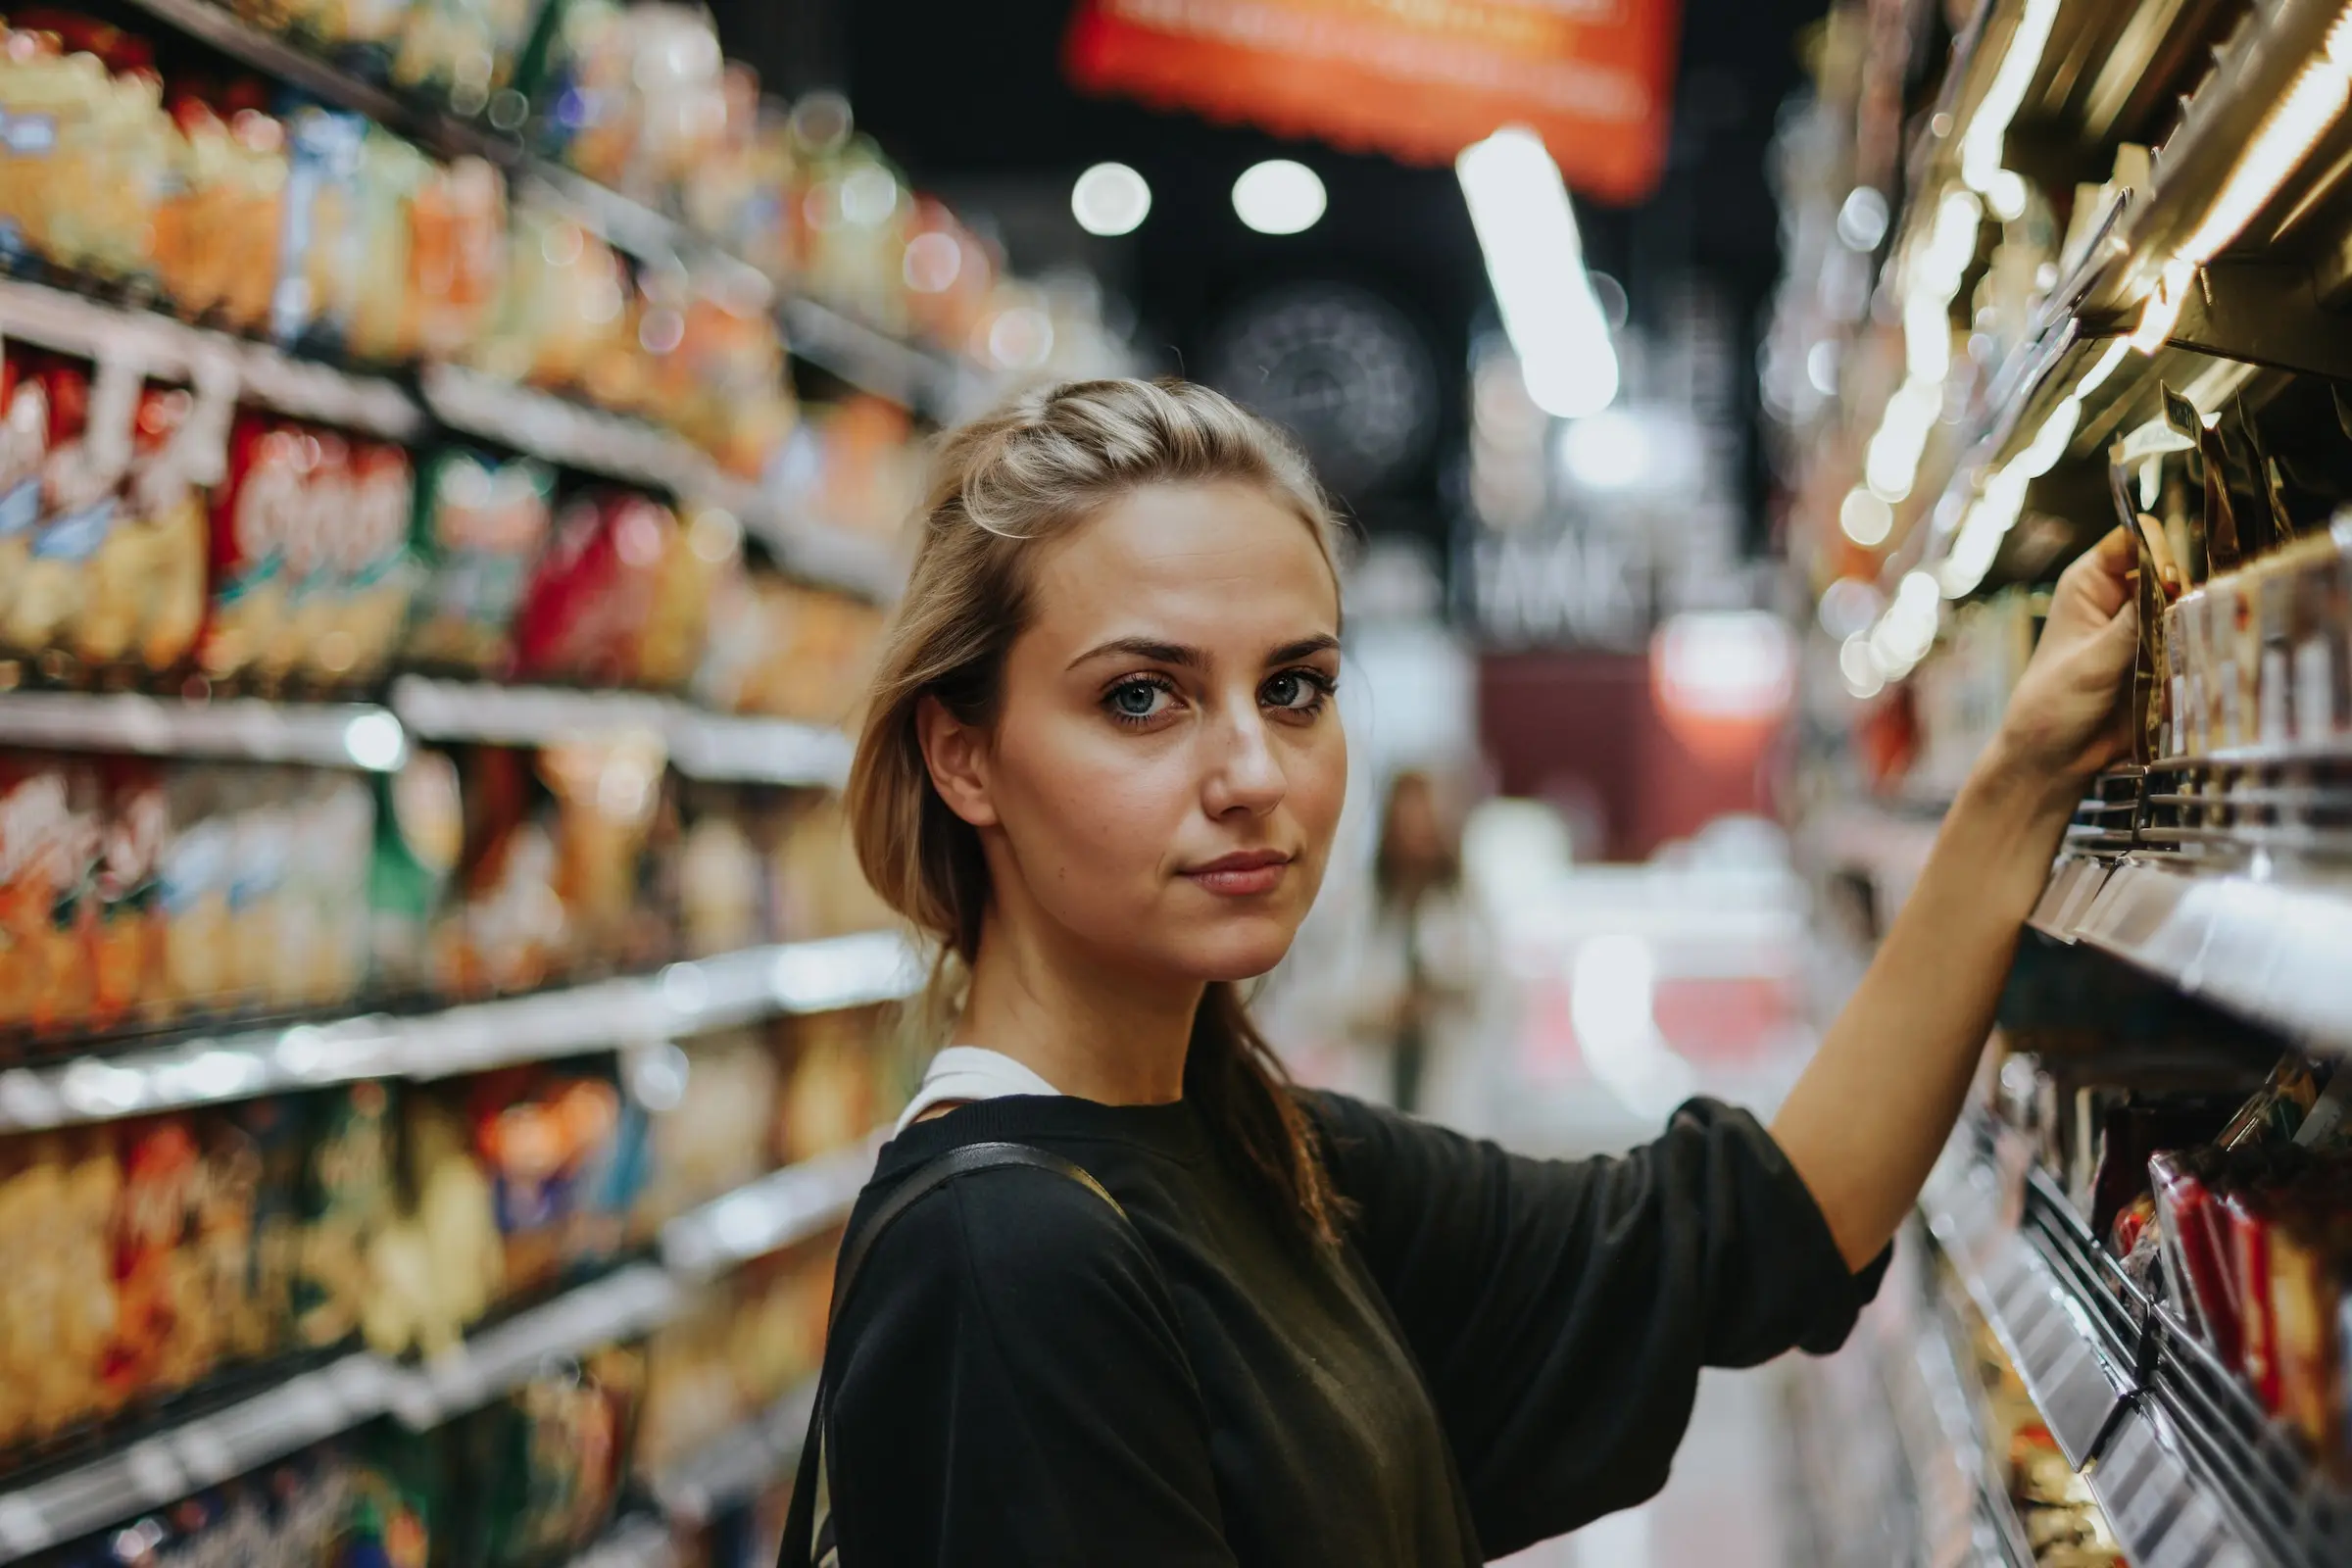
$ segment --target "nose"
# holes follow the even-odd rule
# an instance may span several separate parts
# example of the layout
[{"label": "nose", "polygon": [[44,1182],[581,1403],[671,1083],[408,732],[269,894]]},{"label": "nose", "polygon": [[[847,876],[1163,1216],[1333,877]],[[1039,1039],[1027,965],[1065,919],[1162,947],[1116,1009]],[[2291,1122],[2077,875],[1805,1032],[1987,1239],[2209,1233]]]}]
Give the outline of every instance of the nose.
[{"label": "nose", "polygon": [[1274,810],[1287,795],[1287,778],[1273,747],[1269,728],[1253,698],[1223,722],[1210,726],[1205,739],[1211,753],[1203,784],[1203,807],[1213,818],[1231,815],[1264,816]]}]

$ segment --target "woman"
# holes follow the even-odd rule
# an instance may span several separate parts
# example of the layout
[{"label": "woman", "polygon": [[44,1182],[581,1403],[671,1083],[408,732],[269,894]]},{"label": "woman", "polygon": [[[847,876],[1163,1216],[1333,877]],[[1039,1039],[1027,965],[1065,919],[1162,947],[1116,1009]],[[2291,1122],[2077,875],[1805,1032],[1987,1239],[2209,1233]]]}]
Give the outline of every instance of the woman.
[{"label": "woman", "polygon": [[1325,912],[1348,917],[1324,939],[1338,950],[1311,956],[1322,973],[1294,976],[1297,985],[1319,993],[1322,1010],[1362,1067],[1340,1084],[1360,1084],[1397,1109],[1465,1127],[1478,1119],[1481,1042],[1492,1032],[1493,996],[1503,980],[1484,912],[1462,879],[1460,836],[1441,805],[1437,785],[1428,773],[1408,767],[1389,783],[1370,870],[1369,898],[1352,901],[1358,907]]},{"label": "woman", "polygon": [[909,590],[884,651],[849,791],[858,853],[876,890],[950,951],[967,977],[952,1039],[852,1217],[850,1252],[895,1190],[953,1151],[1016,1143],[1071,1162],[1116,1200],[1049,1169],[986,1168],[929,1188],[881,1232],[836,1310],[822,1439],[833,1537],[842,1564],[1452,1565],[1483,1561],[1645,1498],[1663,1483],[1703,1365],[1743,1365],[1842,1340],[1959,1109],[2022,919],[2037,893],[2083,781],[2112,756],[2134,632],[2114,539],[2068,572],[2000,735],[1947,816],[1936,851],[1870,972],[1768,1132],[1741,1111],[1693,1101],[1655,1143],[1616,1160],[1539,1163],[1349,1100],[1292,1091],[1249,1020],[1237,986],[1276,965],[1314,896],[1346,787],[1346,749],[1333,707],[1341,618],[1327,508],[1298,457],[1260,422],[1198,386],[1107,381],[1067,385],[953,434],[942,452]]}]

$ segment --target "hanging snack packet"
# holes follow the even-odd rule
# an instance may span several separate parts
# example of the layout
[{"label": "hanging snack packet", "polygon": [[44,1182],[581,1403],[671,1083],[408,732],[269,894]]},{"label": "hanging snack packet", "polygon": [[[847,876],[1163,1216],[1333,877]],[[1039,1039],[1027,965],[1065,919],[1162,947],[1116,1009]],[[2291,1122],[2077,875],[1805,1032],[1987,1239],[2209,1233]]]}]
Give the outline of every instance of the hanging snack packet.
[{"label": "hanging snack packet", "polygon": [[413,664],[479,676],[503,675],[514,660],[513,626],[529,575],[547,542],[552,520],[553,475],[545,466],[528,459],[496,460],[465,448],[447,448],[428,459],[418,494],[412,547],[425,573],[407,639],[406,658]]}]

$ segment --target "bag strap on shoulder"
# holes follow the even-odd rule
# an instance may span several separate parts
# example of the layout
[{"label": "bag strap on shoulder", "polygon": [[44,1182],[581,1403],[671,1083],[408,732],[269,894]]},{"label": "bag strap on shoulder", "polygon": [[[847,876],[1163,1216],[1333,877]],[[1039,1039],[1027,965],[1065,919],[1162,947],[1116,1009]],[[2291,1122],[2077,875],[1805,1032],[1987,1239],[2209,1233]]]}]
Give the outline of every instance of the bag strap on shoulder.
[{"label": "bag strap on shoulder", "polygon": [[928,1161],[905,1177],[855,1234],[846,1239],[837,1265],[829,1312],[827,1353],[801,1456],[778,1559],[778,1568],[841,1568],[831,1513],[825,1437],[830,1404],[831,1326],[838,1318],[875,1243],[917,1200],[956,1178],[983,1170],[1021,1166],[1044,1170],[1077,1183],[1108,1205],[1124,1225],[1133,1223],[1115,1198],[1085,1168],[1061,1156],[1028,1145],[1010,1142],[986,1142],[962,1146]]}]

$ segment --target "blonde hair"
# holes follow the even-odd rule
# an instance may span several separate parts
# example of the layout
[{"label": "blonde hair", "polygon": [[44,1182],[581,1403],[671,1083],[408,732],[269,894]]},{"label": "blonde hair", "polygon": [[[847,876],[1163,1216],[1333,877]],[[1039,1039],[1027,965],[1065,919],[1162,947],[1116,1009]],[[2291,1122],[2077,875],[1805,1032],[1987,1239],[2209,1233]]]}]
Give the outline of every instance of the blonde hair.
[{"label": "blonde hair", "polygon": [[[992,891],[977,832],[949,809],[932,784],[921,746],[918,715],[923,698],[936,698],[960,722],[983,726],[995,717],[1006,653],[1030,618],[1032,550],[1144,485],[1235,481],[1257,486],[1309,528],[1329,561],[1338,523],[1304,458],[1278,431],[1211,389],[1171,379],[1084,381],[1058,385],[951,432],[935,458],[910,582],[881,649],[847,791],[853,841],[861,867],[879,897],[942,947],[934,998],[950,984],[950,962],[973,962]],[[1245,1165],[1312,1236],[1332,1240],[1339,1210],[1313,1130],[1285,1072],[1250,1019],[1237,985],[1211,984],[1196,1018],[1185,1073],[1185,1094],[1243,1155]]]}]

